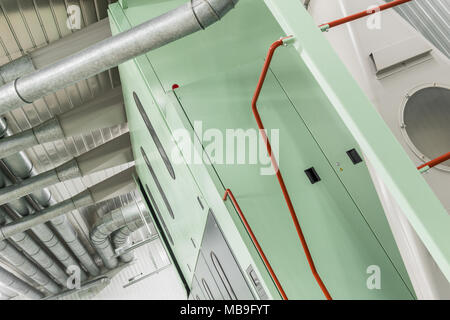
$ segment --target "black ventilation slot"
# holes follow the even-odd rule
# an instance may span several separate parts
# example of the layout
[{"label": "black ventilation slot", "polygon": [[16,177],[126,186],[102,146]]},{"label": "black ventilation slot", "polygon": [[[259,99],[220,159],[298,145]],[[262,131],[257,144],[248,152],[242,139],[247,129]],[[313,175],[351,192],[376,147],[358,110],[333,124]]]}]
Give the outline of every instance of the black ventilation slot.
[{"label": "black ventilation slot", "polygon": [[353,164],[355,165],[363,161],[361,157],[357,151],[356,149],[352,149],[346,152]]},{"label": "black ventilation slot", "polygon": [[305,172],[311,183],[312,184],[314,184],[320,181],[321,181],[321,179],[320,177],[314,168],[315,167],[312,167],[306,170],[305,171]]}]

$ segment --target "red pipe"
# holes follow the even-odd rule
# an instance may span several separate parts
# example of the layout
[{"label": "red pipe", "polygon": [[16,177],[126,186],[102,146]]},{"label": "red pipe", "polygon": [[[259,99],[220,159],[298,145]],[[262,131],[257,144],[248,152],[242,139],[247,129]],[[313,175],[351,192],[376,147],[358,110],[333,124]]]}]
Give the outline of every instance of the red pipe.
[{"label": "red pipe", "polygon": [[253,242],[259,253],[275,284],[283,299],[284,300],[288,300],[283,288],[278,279],[271,266],[254,234],[243,213],[233,194],[230,189],[226,189],[223,199],[225,202],[228,195],[237,210],[242,221]]},{"label": "red pipe", "polygon": [[268,70],[274,54],[277,48],[284,44],[284,40],[292,37],[286,37],[274,42],[271,46],[267,55],[266,59],[252,102],[252,110],[258,126],[260,130],[260,133],[266,145],[267,150],[272,162],[272,166],[276,173],[277,178],[292,218],[295,227],[302,246],[313,276],[321,289],[324,295],[328,300],[332,300],[332,298],[320,277],[316,269],[307,244],[305,239],[292,203],[275,157],[272,153],[272,148],[265,132],[265,129],[258,111],[257,108],[257,102],[267,75]]},{"label": "red pipe", "polygon": [[325,31],[331,28],[350,22],[381,11],[406,3],[411,1],[413,0],[397,0],[381,5],[372,9],[370,9],[339,19],[320,25],[319,27],[325,27],[324,30]]},{"label": "red pipe", "polygon": [[428,166],[430,168],[431,168],[438,165],[443,162],[450,160],[450,152],[447,153],[430,161],[416,168],[420,170],[421,169]]}]

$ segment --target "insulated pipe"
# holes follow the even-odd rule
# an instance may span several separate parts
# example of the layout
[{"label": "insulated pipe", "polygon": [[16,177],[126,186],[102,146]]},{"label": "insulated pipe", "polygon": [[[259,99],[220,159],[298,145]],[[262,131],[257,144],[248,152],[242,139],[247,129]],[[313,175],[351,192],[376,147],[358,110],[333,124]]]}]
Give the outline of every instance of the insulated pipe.
[{"label": "insulated pipe", "polygon": [[54,42],[44,47],[39,48],[24,56],[14,60],[0,67],[0,84],[7,83],[14,80],[19,77],[35,71],[55,62],[75,52],[79,52],[87,47],[105,39],[111,36],[109,23],[109,19],[106,18],[98,22],[90,25],[80,30]]},{"label": "insulated pipe", "polygon": [[44,295],[33,287],[24,281],[15,276],[15,275],[0,267],[0,282],[5,286],[21,295],[25,296],[31,299],[40,299],[44,297]]},{"label": "insulated pipe", "polygon": [[20,181],[16,184],[5,187],[0,189],[0,205],[14,200],[20,198],[37,190],[71,179],[82,177],[101,170],[110,168],[133,161],[133,156],[131,148],[130,136],[128,132],[118,137],[91,150],[53,169]]},{"label": "insulated pipe", "polygon": [[26,217],[20,220],[15,221],[0,228],[0,240],[9,238],[18,233],[23,232],[39,224],[45,223],[53,219],[61,216],[71,211],[116,197],[120,195],[134,191],[136,187],[133,176],[134,174],[134,167],[129,168],[93,186],[69,199],[62,201],[39,212],[34,215]]},{"label": "insulated pipe", "polygon": [[128,60],[206,28],[224,16],[234,7],[238,0],[192,0],[166,13],[119,34],[106,39],[40,70],[19,78],[5,85],[0,88],[0,115],[36,100],[48,94],[68,86],[80,80],[88,78],[118,65]]},{"label": "insulated pipe", "polygon": [[[86,269],[93,275],[98,275],[100,271],[94,261],[78,238],[72,226],[65,216],[50,220],[51,223]],[[31,162],[23,152],[9,156],[3,159],[11,174],[22,179],[25,179],[36,174]],[[37,191],[31,192],[31,197],[43,207],[47,207],[55,202],[51,194],[47,188]],[[14,200],[9,203],[17,212],[23,216],[29,213],[28,206],[22,204],[26,201]],[[0,131],[5,136],[10,136],[11,132],[7,127],[5,122],[0,117]],[[60,259],[68,255],[63,253],[63,251],[58,249],[58,247],[54,247],[56,254]],[[79,266],[74,260],[68,260],[62,259],[72,265]],[[84,271],[81,270],[81,275],[84,279]],[[44,227],[35,226],[42,231]],[[37,237],[41,236],[38,232]]]},{"label": "insulated pipe", "polygon": [[[126,123],[126,119],[122,91],[120,87],[108,91],[101,96],[92,100],[81,106],[57,116],[34,127],[16,134],[6,137],[0,140],[0,155],[6,157],[36,145],[54,141],[97,129],[108,128],[119,124]],[[5,127],[7,123],[3,120]]]},{"label": "insulated pipe", "polygon": [[[118,230],[113,233],[111,237],[113,243],[116,250],[128,244],[130,236],[132,233],[144,226],[144,224],[141,218],[138,218],[133,221],[127,224]],[[120,255],[119,259],[124,262],[127,263],[133,260],[134,256],[133,252],[128,252]]]},{"label": "insulated pipe", "polygon": [[90,234],[91,242],[96,249],[99,255],[102,259],[106,268],[111,269],[117,268],[118,260],[114,255],[114,250],[108,237],[115,231],[131,223],[137,219],[140,219],[140,212],[145,216],[149,217],[149,213],[145,206],[141,201],[127,206],[119,208],[108,213],[101,217],[99,221],[94,226]]},{"label": "insulated pipe", "polygon": [[38,268],[20,252],[14,247],[6,241],[0,241],[0,255],[4,258],[16,268],[21,271],[27,276],[32,279],[37,283],[47,290],[52,293],[58,293],[60,289],[57,284]]}]

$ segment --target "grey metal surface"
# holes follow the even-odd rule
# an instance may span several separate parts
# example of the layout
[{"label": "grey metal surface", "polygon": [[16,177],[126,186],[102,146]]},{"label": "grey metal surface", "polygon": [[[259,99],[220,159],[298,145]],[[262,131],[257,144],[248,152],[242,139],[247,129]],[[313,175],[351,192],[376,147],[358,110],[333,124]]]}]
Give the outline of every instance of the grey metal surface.
[{"label": "grey metal surface", "polygon": [[[415,0],[396,8],[397,12],[420,32],[442,52],[450,59],[450,0]],[[391,2],[391,0],[385,2]]]},{"label": "grey metal surface", "polygon": [[55,63],[30,74],[21,77],[10,83],[0,87],[0,113],[4,113],[35,101],[42,97],[55,92],[81,80],[86,79],[120,64],[130,59],[206,28],[217,21],[235,6],[238,0],[192,0],[162,15],[102,41],[66,58],[60,60]]},{"label": "grey metal surface", "polygon": [[[201,246],[200,252],[210,271],[222,295],[224,300],[254,300],[255,298],[252,293],[240,267],[235,258],[215,219],[211,209],[208,214],[205,230]],[[201,278],[197,276],[200,286],[203,290]],[[202,261],[199,257],[200,263]]]},{"label": "grey metal surface", "polygon": [[12,289],[18,293],[23,295],[31,299],[39,299],[43,297],[43,294],[22,280],[6,270],[0,266],[0,282],[7,287]]}]

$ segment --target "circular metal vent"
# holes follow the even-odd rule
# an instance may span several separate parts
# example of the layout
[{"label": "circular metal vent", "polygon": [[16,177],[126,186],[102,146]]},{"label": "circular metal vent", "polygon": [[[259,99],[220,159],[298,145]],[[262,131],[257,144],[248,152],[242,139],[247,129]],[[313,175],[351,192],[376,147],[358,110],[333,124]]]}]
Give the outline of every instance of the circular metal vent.
[{"label": "circular metal vent", "polygon": [[[403,118],[406,132],[416,152],[426,161],[436,158],[450,151],[450,90],[442,87],[429,87],[418,90],[408,99],[403,112]],[[450,167],[450,160],[441,164],[449,169]]]}]

